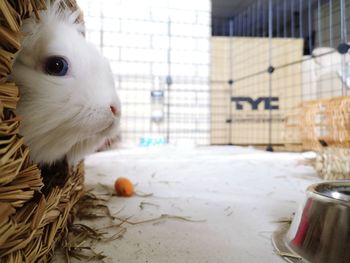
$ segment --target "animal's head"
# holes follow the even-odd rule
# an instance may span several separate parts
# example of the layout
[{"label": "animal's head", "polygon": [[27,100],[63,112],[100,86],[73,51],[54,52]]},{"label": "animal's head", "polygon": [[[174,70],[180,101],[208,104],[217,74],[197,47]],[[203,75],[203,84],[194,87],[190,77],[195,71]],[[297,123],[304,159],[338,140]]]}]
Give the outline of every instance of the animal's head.
[{"label": "animal's head", "polygon": [[83,25],[75,23],[79,12],[73,12],[67,8],[61,8],[63,1],[56,1],[56,3],[48,6],[47,10],[40,12],[40,21],[33,17],[25,20],[22,29],[23,38],[21,49],[14,62],[12,77],[19,87],[21,96],[17,111],[23,118],[19,132],[24,136],[25,142],[30,146],[32,159],[36,162],[49,164],[66,157],[71,164],[78,162],[88,153],[94,151],[107,139],[115,137],[118,131],[121,109],[119,100],[115,90],[113,75],[108,62],[91,44],[87,43],[83,36]]}]

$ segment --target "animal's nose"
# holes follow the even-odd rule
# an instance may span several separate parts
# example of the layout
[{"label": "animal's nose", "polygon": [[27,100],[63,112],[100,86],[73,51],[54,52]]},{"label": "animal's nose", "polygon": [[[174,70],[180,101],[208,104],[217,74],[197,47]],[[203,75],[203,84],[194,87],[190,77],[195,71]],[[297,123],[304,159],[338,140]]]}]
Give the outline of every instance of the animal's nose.
[{"label": "animal's nose", "polygon": [[112,105],[110,107],[111,111],[115,117],[116,116],[118,115],[118,111],[116,106]]}]

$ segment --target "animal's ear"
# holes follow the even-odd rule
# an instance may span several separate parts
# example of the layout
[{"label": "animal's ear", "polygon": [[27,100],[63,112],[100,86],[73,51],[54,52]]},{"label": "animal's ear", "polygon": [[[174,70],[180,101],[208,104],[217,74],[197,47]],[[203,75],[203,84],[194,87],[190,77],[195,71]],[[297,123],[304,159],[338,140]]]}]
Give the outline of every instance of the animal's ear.
[{"label": "animal's ear", "polygon": [[71,25],[75,27],[78,32],[84,35],[85,31],[85,28],[83,22],[83,13],[81,9],[79,7],[77,10],[73,11],[71,10],[69,5],[66,0],[57,0],[52,2],[49,0],[47,0],[46,4],[47,6],[47,11],[44,11],[47,17],[46,18],[49,24],[52,19],[57,21],[58,20]]},{"label": "animal's ear", "polygon": [[39,38],[39,34],[37,34],[39,30],[39,25],[37,19],[33,17],[32,17],[25,20],[24,21],[22,25],[21,30],[22,44],[21,42],[22,48],[27,46],[29,43],[33,43],[36,42],[37,39],[34,38]]},{"label": "animal's ear", "polygon": [[78,9],[70,14],[68,19],[71,24],[75,25],[76,28],[79,33],[85,36],[85,24],[81,21],[83,21],[83,14],[82,10]]},{"label": "animal's ear", "polygon": [[[24,21],[21,28],[21,47],[19,51],[15,55],[13,63],[14,63],[14,61],[20,58],[20,59],[24,64],[31,65],[33,66],[34,60],[33,62],[33,57],[36,50],[37,43],[39,42],[40,37],[39,30],[40,32],[40,27],[36,18],[31,17],[25,20]],[[26,52],[26,50],[28,51],[30,52]]]},{"label": "animal's ear", "polygon": [[86,31],[85,24],[82,24],[82,23],[78,25],[77,28],[78,32],[84,36],[85,36]]}]

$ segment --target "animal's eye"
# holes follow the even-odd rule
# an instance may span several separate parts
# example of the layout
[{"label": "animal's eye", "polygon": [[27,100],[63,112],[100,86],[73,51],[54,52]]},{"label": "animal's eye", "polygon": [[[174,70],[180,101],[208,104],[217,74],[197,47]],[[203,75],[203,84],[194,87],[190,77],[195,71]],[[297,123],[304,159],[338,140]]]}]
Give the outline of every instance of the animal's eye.
[{"label": "animal's eye", "polygon": [[64,76],[67,74],[69,66],[68,63],[65,58],[58,56],[52,56],[47,58],[44,65],[44,69],[47,74],[55,76]]}]

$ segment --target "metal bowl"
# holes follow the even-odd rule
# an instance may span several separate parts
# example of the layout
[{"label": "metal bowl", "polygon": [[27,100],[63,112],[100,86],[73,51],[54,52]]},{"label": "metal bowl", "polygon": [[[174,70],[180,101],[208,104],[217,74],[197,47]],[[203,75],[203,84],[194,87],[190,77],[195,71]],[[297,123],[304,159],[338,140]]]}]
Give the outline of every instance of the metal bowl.
[{"label": "metal bowl", "polygon": [[350,181],[333,181],[311,185],[306,192],[306,197],[299,210],[295,215],[291,224],[285,225],[274,234],[272,240],[278,254],[288,261],[293,262],[326,263],[350,263]]}]

